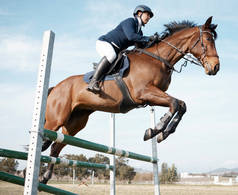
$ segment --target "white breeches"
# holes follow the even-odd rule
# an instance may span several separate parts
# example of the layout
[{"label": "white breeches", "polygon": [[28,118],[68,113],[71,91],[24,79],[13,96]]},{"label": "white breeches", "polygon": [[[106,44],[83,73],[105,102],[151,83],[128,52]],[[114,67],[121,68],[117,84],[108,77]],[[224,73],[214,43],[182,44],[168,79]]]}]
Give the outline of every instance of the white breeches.
[{"label": "white breeches", "polygon": [[99,54],[102,57],[106,56],[107,60],[111,63],[116,59],[117,55],[114,49],[111,44],[105,41],[97,40],[96,43],[96,50]]}]

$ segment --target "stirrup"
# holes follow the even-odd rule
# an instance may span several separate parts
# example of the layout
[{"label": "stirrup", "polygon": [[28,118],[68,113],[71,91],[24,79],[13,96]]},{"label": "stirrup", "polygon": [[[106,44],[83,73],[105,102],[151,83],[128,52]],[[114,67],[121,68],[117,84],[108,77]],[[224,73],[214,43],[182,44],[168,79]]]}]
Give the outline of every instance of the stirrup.
[{"label": "stirrup", "polygon": [[99,85],[99,81],[93,80],[95,81],[91,81],[88,86],[87,89],[88,90],[92,92],[97,93],[101,91],[101,89]]}]

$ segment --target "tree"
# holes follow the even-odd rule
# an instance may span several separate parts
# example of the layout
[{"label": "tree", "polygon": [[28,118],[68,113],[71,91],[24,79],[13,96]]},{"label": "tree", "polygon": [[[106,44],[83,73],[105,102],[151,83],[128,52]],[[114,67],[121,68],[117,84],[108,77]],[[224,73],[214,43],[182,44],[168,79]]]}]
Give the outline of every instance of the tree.
[{"label": "tree", "polygon": [[172,164],[172,167],[168,169],[168,182],[170,183],[177,182],[178,181],[178,177],[177,168],[176,169],[175,164]]},{"label": "tree", "polygon": [[[83,178],[87,178],[90,174],[89,170],[87,169],[89,168],[75,167],[74,170],[75,168],[75,173],[76,177],[77,177],[81,180]],[[74,160],[88,162],[88,161],[87,157],[82,154],[78,155],[75,155],[67,154],[63,156],[65,157],[65,158],[70,160]],[[63,165],[59,166],[60,170],[62,170],[61,173],[61,175],[71,175],[69,176],[73,177],[73,168],[71,167]]]},{"label": "tree", "polygon": [[129,166],[128,167],[128,163],[129,161],[122,157],[120,157],[116,159],[116,177],[120,180],[127,180],[129,184],[130,182],[131,184],[131,182],[135,176],[136,174],[136,172],[135,172],[133,167]]},{"label": "tree", "polygon": [[160,183],[165,184],[168,180],[168,167],[167,163],[162,163],[161,168]]},{"label": "tree", "polygon": [[[109,158],[101,154],[96,154],[95,157],[93,157],[89,158],[89,162],[94,163],[106,164],[110,164],[110,162]],[[100,179],[108,179],[110,178],[110,174],[109,170],[101,169],[93,169],[91,170],[95,172],[94,173],[95,177],[98,177]]]},{"label": "tree", "polygon": [[15,173],[19,164],[18,161],[12,158],[4,158],[0,160],[0,171],[8,172],[9,173]]},{"label": "tree", "polygon": [[170,169],[167,164],[168,163],[162,163],[161,170],[160,179],[160,183],[164,184],[167,183],[172,183],[178,181],[179,177],[178,176],[177,169],[173,163]]}]

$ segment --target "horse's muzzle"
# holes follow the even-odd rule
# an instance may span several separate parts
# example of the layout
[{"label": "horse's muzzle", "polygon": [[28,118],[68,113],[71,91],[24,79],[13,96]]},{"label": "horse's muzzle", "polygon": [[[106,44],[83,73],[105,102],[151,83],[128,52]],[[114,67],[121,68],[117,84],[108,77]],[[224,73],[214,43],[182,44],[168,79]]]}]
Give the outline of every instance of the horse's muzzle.
[{"label": "horse's muzzle", "polygon": [[206,74],[211,75],[216,75],[220,68],[219,56],[218,58],[218,56],[215,56],[211,57],[205,58],[204,66]]},{"label": "horse's muzzle", "polygon": [[216,75],[220,68],[220,64],[219,63],[212,67],[212,65],[208,63],[207,64],[206,73],[209,75]]}]

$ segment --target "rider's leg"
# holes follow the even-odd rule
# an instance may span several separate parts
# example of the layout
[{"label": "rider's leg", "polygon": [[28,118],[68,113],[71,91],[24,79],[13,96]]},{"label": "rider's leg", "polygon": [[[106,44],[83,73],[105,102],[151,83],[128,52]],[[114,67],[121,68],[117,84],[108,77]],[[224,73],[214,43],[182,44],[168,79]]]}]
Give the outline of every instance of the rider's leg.
[{"label": "rider's leg", "polygon": [[99,82],[100,78],[107,72],[108,68],[110,65],[110,64],[106,57],[104,56],[99,63],[89,84],[87,89],[90,91],[94,92],[98,92],[100,91]]},{"label": "rider's leg", "polygon": [[98,92],[100,91],[99,82],[100,80],[107,71],[110,66],[111,63],[116,59],[117,55],[114,49],[111,44],[105,41],[96,40],[96,49],[102,58],[97,67],[93,76],[93,77],[88,86],[88,90],[94,92]]}]

